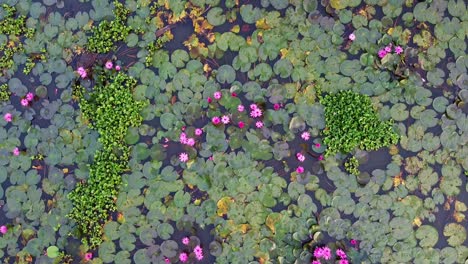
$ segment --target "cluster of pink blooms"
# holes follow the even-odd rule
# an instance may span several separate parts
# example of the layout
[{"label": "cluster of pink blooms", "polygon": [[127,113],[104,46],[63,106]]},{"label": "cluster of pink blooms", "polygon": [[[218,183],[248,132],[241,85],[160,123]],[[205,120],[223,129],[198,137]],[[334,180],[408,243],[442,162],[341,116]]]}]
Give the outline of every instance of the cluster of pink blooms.
[{"label": "cluster of pink blooms", "polygon": [[305,156],[303,154],[299,153],[298,154],[297,152],[296,157],[300,162],[304,162],[305,160]]},{"label": "cluster of pink blooms", "polygon": [[[211,122],[215,125],[224,124],[226,125],[232,122],[231,117],[228,115],[224,115],[220,117],[219,116],[215,116],[211,118]],[[255,104],[251,104],[250,107],[250,116],[253,118],[258,118],[262,116],[263,114],[262,110]],[[220,91],[216,91],[213,95],[213,99],[219,100],[222,98],[222,94]],[[255,126],[258,128],[262,128],[265,124],[261,121],[259,120],[255,122]],[[238,105],[237,109],[239,113],[240,112],[244,112],[246,110],[245,109],[244,105]],[[245,127],[245,123],[243,121],[239,121],[237,124],[240,129],[241,127],[241,129]],[[274,107],[275,110],[279,110],[281,106],[279,105],[281,104],[275,104]],[[211,97],[207,97],[207,102],[210,103],[213,101]],[[236,97],[237,97],[237,93],[231,93],[231,96]]]},{"label": "cluster of pink blooms", "polygon": [[326,247],[318,247],[315,249],[313,254],[315,258],[324,258],[325,260],[329,260],[331,257],[331,251],[329,247],[325,246]]},{"label": "cluster of pink blooms", "polygon": [[[379,58],[383,58],[388,54],[392,52],[392,44],[390,43],[389,45],[379,50],[378,53]],[[394,52],[397,54],[401,54],[403,52],[403,48],[401,46],[397,46],[394,48]]]},{"label": "cluster of pink blooms", "polygon": [[306,131],[301,134],[301,138],[306,141],[308,141],[310,138],[310,133]]},{"label": "cluster of pink blooms", "polygon": [[[326,260],[330,260],[332,256],[331,254],[331,250],[329,247],[325,246],[323,247],[318,247],[315,249],[313,254],[316,259],[316,260],[312,261],[312,264],[321,264],[320,260],[318,260],[318,259],[322,258]],[[349,264],[346,253],[341,249],[337,249],[336,251],[336,255],[340,258],[339,263],[340,264]]]},{"label": "cluster of pink blooms", "polygon": [[80,67],[77,69],[77,73],[80,75],[81,79],[82,77],[83,79],[87,77],[87,73],[85,69],[83,68],[85,67]]},{"label": "cluster of pink blooms", "polygon": [[[193,253],[194,253],[197,260],[201,260],[204,258],[203,251],[203,250],[200,245],[198,245],[193,249]],[[178,258],[180,262],[184,263],[188,261],[189,259],[189,254],[186,252],[181,252]],[[182,239],[182,243],[185,245],[189,245],[190,241],[191,240],[187,237],[185,237]],[[171,263],[169,259],[170,258],[165,257],[165,263]]]},{"label": "cluster of pink blooms", "polygon": [[28,106],[34,99],[34,94],[32,92],[28,92],[24,98],[22,99],[21,100],[21,105],[24,106]]},{"label": "cluster of pink blooms", "polygon": [[5,234],[9,231],[8,230],[7,226],[3,225],[1,226],[0,227],[0,232],[1,234]]},{"label": "cluster of pink blooms", "polygon": [[85,261],[89,261],[92,260],[93,256],[93,254],[89,252],[85,254]]},{"label": "cluster of pink blooms", "polygon": [[187,136],[185,132],[182,132],[180,135],[179,139],[181,143],[189,146],[194,146],[195,143],[195,139],[193,138],[187,138]]}]

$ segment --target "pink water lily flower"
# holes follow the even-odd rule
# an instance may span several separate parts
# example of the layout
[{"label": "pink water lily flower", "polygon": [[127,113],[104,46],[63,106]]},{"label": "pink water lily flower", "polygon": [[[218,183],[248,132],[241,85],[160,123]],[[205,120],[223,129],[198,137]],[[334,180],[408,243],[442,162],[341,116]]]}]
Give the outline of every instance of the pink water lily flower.
[{"label": "pink water lily flower", "polygon": [[384,58],[386,56],[387,52],[383,49],[379,50],[378,54],[379,58]]},{"label": "pink water lily flower", "polygon": [[93,255],[93,254],[89,252],[85,254],[85,259],[86,261],[90,261],[92,259]]},{"label": "pink water lily flower", "polygon": [[244,128],[245,125],[244,122],[240,121],[238,122],[238,126],[240,129]]},{"label": "pink water lily flower", "polygon": [[5,118],[3,119],[7,122],[12,122],[12,114],[10,113],[6,113],[3,118]]},{"label": "pink water lily flower", "polygon": [[25,98],[23,99],[21,99],[21,105],[24,106],[28,106],[29,105],[29,101]]},{"label": "pink water lily flower", "polygon": [[106,69],[110,69],[109,70],[113,68],[113,63],[111,61],[107,61],[105,64]]},{"label": "pink water lily flower", "polygon": [[1,234],[5,234],[9,231],[8,230],[7,226],[3,225],[0,227],[0,232]]},{"label": "pink water lily flower", "polygon": [[217,100],[221,99],[222,95],[223,94],[219,91],[218,91],[213,94],[213,95],[216,100]]},{"label": "pink water lily flower", "polygon": [[13,152],[14,157],[15,156],[19,156],[20,152],[18,148],[19,147],[15,147],[12,152]]},{"label": "pink water lily flower", "polygon": [[202,135],[203,131],[202,129],[198,128],[196,129],[195,130],[195,135],[198,136]]},{"label": "pink water lily flower", "polygon": [[348,40],[354,41],[356,37],[354,33],[351,33],[348,38],[350,39]]},{"label": "pink water lily flower", "polygon": [[304,172],[304,168],[302,166],[298,166],[296,169],[296,172],[300,174],[302,174]]},{"label": "pink water lily flower", "polygon": [[28,92],[25,97],[28,101],[33,101],[34,97],[34,94],[32,92]]},{"label": "pink water lily flower", "polygon": [[181,254],[180,252],[179,259],[180,261],[184,263],[187,262],[188,258],[188,257],[187,253],[183,252]]},{"label": "pink water lily flower", "polygon": [[243,105],[238,105],[237,109],[239,112],[243,112],[245,108]]},{"label": "pink water lily flower", "polygon": [[264,125],[262,121],[257,121],[256,124],[257,129],[258,128],[262,128]]},{"label": "pink water lily flower", "polygon": [[215,126],[216,125],[220,124],[221,120],[219,117],[216,116],[212,118],[212,122]]},{"label": "pink water lily flower", "polygon": [[187,162],[188,160],[188,154],[184,152],[182,153],[180,153],[179,158],[180,161],[183,162]]},{"label": "pink water lily flower", "polygon": [[306,131],[301,134],[301,138],[306,141],[310,139],[310,133]]},{"label": "pink water lily flower", "polygon": [[223,117],[222,115],[221,122],[224,124],[228,124],[230,122],[230,118],[228,116],[224,115]]},{"label": "pink water lily flower", "polygon": [[182,238],[182,242],[184,245],[188,245],[190,241],[191,240],[187,237],[183,237],[185,238]]},{"label": "pink water lily flower", "polygon": [[397,54],[401,54],[403,52],[403,48],[400,46],[396,46],[395,49],[395,53]]}]

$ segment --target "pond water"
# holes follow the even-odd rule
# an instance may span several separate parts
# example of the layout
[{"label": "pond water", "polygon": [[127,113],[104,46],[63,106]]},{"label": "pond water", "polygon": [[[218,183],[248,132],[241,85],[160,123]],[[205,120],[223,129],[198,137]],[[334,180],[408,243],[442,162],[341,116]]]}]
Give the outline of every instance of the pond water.
[{"label": "pond water", "polygon": [[[0,236],[0,259],[5,263],[428,263],[466,263],[468,259],[467,219],[468,191],[468,95],[466,43],[468,19],[465,1],[281,0],[202,0],[120,1],[0,0],[2,74],[0,84],[6,84],[6,100],[1,101],[0,140],[0,225],[6,227]],[[326,143],[331,138],[339,141],[343,150],[358,136],[377,143],[384,137],[371,129],[390,121],[392,133],[398,134],[398,141],[380,146],[378,150],[358,150],[363,141],[352,146],[352,152],[341,153]],[[351,100],[344,110],[336,107],[333,118],[328,117],[323,98],[342,91],[352,91],[371,99],[368,106]],[[100,156],[118,152],[125,168],[117,170],[123,184],[114,186],[113,169],[98,173]],[[93,92],[104,87],[110,89],[122,75],[136,79],[136,85],[118,87],[107,99]],[[80,187],[100,190],[75,201],[69,197]],[[358,173],[348,172],[345,165],[353,156],[359,160]],[[78,218],[99,228],[94,232],[83,230]],[[104,144],[114,134],[121,137],[110,147]],[[127,120],[135,108],[142,121]],[[337,119],[349,134],[344,134],[332,124]],[[330,259],[317,251],[326,247],[331,249]],[[17,31],[8,28],[25,16]],[[102,204],[115,204],[116,210],[103,209]],[[136,101],[145,101],[141,109],[131,104]],[[10,49],[24,45],[9,58]],[[26,28],[35,28],[33,36],[27,36]],[[197,257],[196,247],[203,249],[203,257]],[[97,238],[99,242],[90,247],[90,238]],[[26,65],[33,62],[30,72],[24,72]],[[130,146],[127,154],[117,147]],[[337,249],[344,250],[346,258],[338,255]],[[108,53],[98,50],[110,44]],[[354,111],[370,111],[358,117]],[[102,209],[106,217],[96,219]],[[108,28],[101,21],[113,21]],[[183,133],[193,144],[181,139]],[[130,14],[118,16],[126,8]],[[73,208],[89,208],[78,213]],[[136,122],[136,127],[121,125]],[[79,67],[87,73],[80,77]]]}]

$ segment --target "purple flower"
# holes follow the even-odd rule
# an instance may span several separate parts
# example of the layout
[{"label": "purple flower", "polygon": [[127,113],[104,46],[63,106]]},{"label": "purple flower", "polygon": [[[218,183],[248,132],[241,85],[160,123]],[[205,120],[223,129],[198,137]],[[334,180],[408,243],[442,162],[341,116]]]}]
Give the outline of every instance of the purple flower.
[{"label": "purple flower", "polygon": [[403,50],[401,46],[396,46],[395,48],[395,52],[396,54],[400,54],[404,51]]},{"label": "purple flower", "polygon": [[222,120],[218,117],[216,116],[212,118],[212,122],[214,125],[218,125],[221,121]]},{"label": "purple flower", "polygon": [[391,51],[392,44],[391,46],[391,44],[387,46],[384,48],[384,49],[386,53],[392,52]]},{"label": "purple flower", "polygon": [[180,161],[183,162],[187,162],[188,160],[188,154],[184,152],[182,153],[180,153],[179,158]]},{"label": "purple flower", "polygon": [[255,104],[251,104],[250,107],[251,110],[253,110],[257,109],[257,105]]},{"label": "purple flower", "polygon": [[207,100],[208,103],[211,103],[212,102],[212,98],[210,97],[208,97]]},{"label": "purple flower", "polygon": [[242,105],[238,105],[237,109],[239,112],[243,112],[245,109],[246,108]]},{"label": "purple flower", "polygon": [[113,63],[111,61],[107,61],[105,64],[106,69],[110,69],[109,70],[113,68]]},{"label": "purple flower", "polygon": [[341,259],[339,262],[339,264],[349,264],[349,261],[346,259]]},{"label": "purple flower", "polygon": [[245,125],[244,122],[240,121],[239,120],[238,125],[240,129],[244,128]]},{"label": "purple flower", "polygon": [[379,50],[378,54],[379,58],[384,58],[386,56],[387,52],[383,49]]},{"label": "purple flower", "polygon": [[219,91],[215,92],[213,96],[214,96],[214,98],[218,100],[221,99],[222,95],[223,94]]},{"label": "purple flower", "polygon": [[311,264],[321,264],[321,262],[317,260],[314,260],[314,262],[313,260]]},{"label": "purple flower", "polygon": [[9,231],[8,230],[7,226],[3,225],[0,227],[0,233],[5,234]]},{"label": "purple flower", "polygon": [[256,124],[257,129],[258,128],[262,128],[264,125],[262,121],[257,121]]},{"label": "purple flower", "polygon": [[198,128],[196,129],[195,130],[195,135],[198,136],[202,135],[203,131],[202,129]]},{"label": "purple flower", "polygon": [[182,238],[182,242],[184,245],[188,245],[190,241],[191,240],[187,237],[183,237],[185,238]]},{"label": "purple flower", "polygon": [[89,252],[85,254],[85,259],[86,261],[90,261],[92,259],[93,255],[93,254]]},{"label": "purple flower", "polygon": [[12,114],[10,113],[6,113],[3,118],[5,118],[3,119],[7,122],[11,122],[12,120]]},{"label": "purple flower", "polygon": [[274,110],[276,111],[280,109],[280,105],[277,103],[275,104],[274,105]]},{"label": "purple flower", "polygon": [[116,71],[120,71],[121,69],[122,68],[118,65],[115,66]]}]

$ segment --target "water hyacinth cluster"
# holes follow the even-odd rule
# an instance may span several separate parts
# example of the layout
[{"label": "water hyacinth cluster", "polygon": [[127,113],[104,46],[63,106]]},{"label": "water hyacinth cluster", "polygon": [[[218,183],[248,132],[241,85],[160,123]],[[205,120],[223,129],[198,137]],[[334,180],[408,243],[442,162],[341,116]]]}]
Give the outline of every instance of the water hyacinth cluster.
[{"label": "water hyacinth cluster", "polygon": [[79,230],[83,237],[83,243],[93,248],[99,245],[102,241],[102,223],[116,207],[114,201],[116,199],[121,181],[121,175],[127,168],[130,153],[130,149],[124,142],[124,137],[129,127],[138,127],[142,121],[140,113],[146,102],[133,100],[132,92],[136,84],[135,80],[124,73],[105,70],[101,72],[97,83],[94,87],[93,92],[89,93],[82,87],[77,88],[80,99],[79,103],[83,118],[90,120],[90,127],[95,129],[100,133],[99,142],[103,144],[103,149],[97,151],[94,157],[94,162],[90,167],[89,179],[85,182],[80,182],[68,196],[74,206],[68,216],[76,221]]},{"label": "water hyacinth cluster", "polygon": [[393,128],[392,121],[381,122],[373,107],[371,101],[368,96],[363,95],[349,91],[342,91],[335,94],[328,94],[319,101],[325,106],[325,116],[327,128],[323,132],[324,138],[324,142],[327,146],[325,156],[334,155],[337,153],[348,153],[357,148],[364,150],[376,150],[382,147],[388,146],[397,142],[398,136]]},{"label": "water hyacinth cluster", "polygon": [[130,12],[123,4],[117,1],[113,2],[114,7],[113,12],[115,18],[111,21],[103,20],[97,27],[93,27],[92,32],[92,36],[88,40],[87,49],[90,51],[100,53],[106,53],[112,50],[115,46],[115,42],[122,41],[127,37],[130,32],[131,28],[126,24],[127,19]]}]

